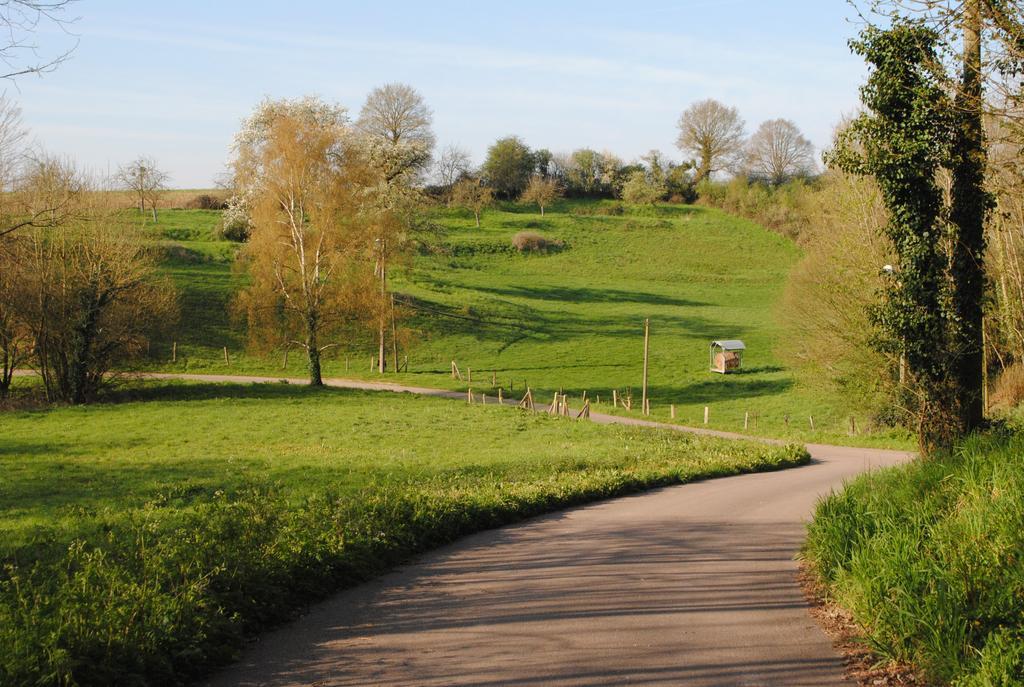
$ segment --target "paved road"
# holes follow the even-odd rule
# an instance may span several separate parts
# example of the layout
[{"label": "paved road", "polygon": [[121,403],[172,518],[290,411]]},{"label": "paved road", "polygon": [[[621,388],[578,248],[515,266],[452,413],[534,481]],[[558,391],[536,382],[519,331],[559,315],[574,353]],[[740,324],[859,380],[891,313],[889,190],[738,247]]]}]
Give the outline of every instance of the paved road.
[{"label": "paved road", "polygon": [[[907,453],[811,445],[812,465],[780,472],[739,476],[672,487],[566,511],[471,536],[374,581],[336,595],[294,623],[263,636],[237,663],[208,682],[214,686],[497,685],[555,685],[823,686],[844,684],[841,660],[809,614],[797,583],[795,556],[804,537],[804,525],[817,498],[856,473],[909,460]],[[463,399],[463,394],[332,379],[339,386],[410,391]],[[192,376],[210,381],[246,381],[252,378]],[[598,421],[644,422],[596,415]]]}]

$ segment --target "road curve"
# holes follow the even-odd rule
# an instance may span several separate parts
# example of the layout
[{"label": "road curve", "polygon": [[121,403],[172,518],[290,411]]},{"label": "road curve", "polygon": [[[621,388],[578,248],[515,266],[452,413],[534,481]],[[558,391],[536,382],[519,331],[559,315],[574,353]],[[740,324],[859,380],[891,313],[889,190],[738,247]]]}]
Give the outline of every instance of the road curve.
[{"label": "road curve", "polygon": [[[465,538],[382,577],[334,596],[291,624],[262,636],[238,662],[205,682],[212,686],[240,686],[487,685],[565,685],[824,686],[845,684],[841,659],[811,617],[797,581],[796,556],[816,500],[858,472],[908,461],[910,453],[809,444],[813,460],[809,466],[779,472],[745,475],[676,486],[556,513]],[[465,394],[348,380],[329,380],[331,385],[465,398]],[[204,381],[277,381],[273,379],[207,375],[165,375]],[[630,418],[595,415],[594,420],[672,427]]]}]

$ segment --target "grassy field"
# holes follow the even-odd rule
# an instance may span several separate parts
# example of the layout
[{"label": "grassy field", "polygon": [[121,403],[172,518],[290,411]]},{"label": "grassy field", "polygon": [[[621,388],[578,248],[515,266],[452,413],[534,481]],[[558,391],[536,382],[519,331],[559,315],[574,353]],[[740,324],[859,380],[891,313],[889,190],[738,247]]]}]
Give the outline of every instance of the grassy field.
[{"label": "grassy field", "polygon": [[148,384],[119,393],[99,405],[0,414],[0,684],[179,684],[232,657],[247,636],[287,617],[305,602],[373,575],[415,553],[475,531],[553,509],[651,487],[701,478],[797,465],[808,459],[801,449],[701,438],[673,432],[591,424],[493,406],[469,405],[418,396],[308,388],[283,384],[246,385]]},{"label": "grassy field", "polygon": [[927,684],[954,684],[963,687],[992,687],[1024,684],[1024,437],[1018,434],[1011,437],[974,437],[950,458],[920,462],[860,477],[841,492],[821,502],[811,527],[805,553],[836,602],[852,611],[870,645],[880,656],[914,664],[924,672]]},{"label": "grassy field", "polygon": [[[773,319],[774,303],[799,252],[789,240],[713,209],[684,206],[626,208],[611,202],[565,202],[542,216],[515,204],[485,214],[481,230],[465,212],[438,210],[435,219],[444,232],[416,257],[412,269],[395,275],[394,286],[409,305],[407,326],[416,332],[415,342],[401,352],[410,358],[409,372],[385,377],[420,385],[464,389],[468,384],[449,377],[450,360],[456,360],[464,375],[472,368],[475,388],[486,393],[495,379],[507,393],[521,394],[528,384],[545,402],[558,388],[578,398],[584,390],[607,407],[613,389],[640,397],[643,319],[651,318],[651,402],[653,418],[667,421],[674,403],[681,424],[702,424],[705,405],[713,428],[742,431],[747,416],[749,433],[814,441],[910,446],[906,434],[871,428],[867,417],[857,416],[858,436],[849,437],[850,417],[858,412],[833,395],[799,385],[778,360],[777,350],[786,344]],[[245,334],[229,319],[228,302],[245,277],[231,268],[236,245],[214,240],[217,212],[170,210],[149,230],[164,247],[166,268],[182,290],[182,317],[175,336],[155,344],[147,368],[179,371],[302,375],[304,362],[294,351],[285,369],[281,357],[258,358],[245,354]],[[742,338],[748,346],[744,373],[726,377],[709,373],[707,344],[714,338]],[[374,347],[363,341],[341,348],[325,367],[326,375],[377,378],[369,369]],[[543,255],[521,255],[511,248],[511,236],[526,229],[566,243],[563,251]],[[177,362],[170,363],[172,340],[178,341]],[[224,364],[223,347],[228,347],[231,362]]]}]

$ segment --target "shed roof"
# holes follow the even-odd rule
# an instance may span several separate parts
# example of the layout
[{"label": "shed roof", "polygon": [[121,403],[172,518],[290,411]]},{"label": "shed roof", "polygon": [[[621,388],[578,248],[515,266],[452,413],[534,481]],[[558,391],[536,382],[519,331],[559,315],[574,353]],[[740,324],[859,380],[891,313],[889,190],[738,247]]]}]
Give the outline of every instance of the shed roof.
[{"label": "shed roof", "polygon": [[711,343],[711,347],[719,347],[725,350],[745,350],[745,345],[743,341],[739,340],[718,340]]}]

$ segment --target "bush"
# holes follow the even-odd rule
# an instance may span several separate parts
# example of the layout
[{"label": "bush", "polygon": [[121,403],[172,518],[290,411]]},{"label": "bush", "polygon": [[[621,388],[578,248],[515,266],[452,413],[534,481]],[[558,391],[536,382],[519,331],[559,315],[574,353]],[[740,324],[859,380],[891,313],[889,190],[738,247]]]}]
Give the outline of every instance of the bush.
[{"label": "bush", "polygon": [[805,553],[835,600],[852,611],[870,645],[884,657],[915,664],[925,673],[929,684],[1012,685],[1024,682],[1024,651],[1020,642],[1024,625],[1024,436],[973,437],[952,456],[862,476],[820,503],[810,529]]},{"label": "bush", "polygon": [[218,232],[218,237],[223,240],[231,241],[240,243],[248,240],[251,232],[251,225],[247,218],[241,217],[237,217],[232,219],[225,219],[220,226]]},{"label": "bush", "polygon": [[226,199],[221,197],[210,194],[199,194],[194,197],[185,203],[184,209],[197,210],[222,210],[226,208]]},{"label": "bush", "polygon": [[528,231],[523,231],[516,233],[512,240],[513,247],[520,252],[549,252],[561,250],[565,244],[560,240],[556,240],[548,239],[534,232]]}]

